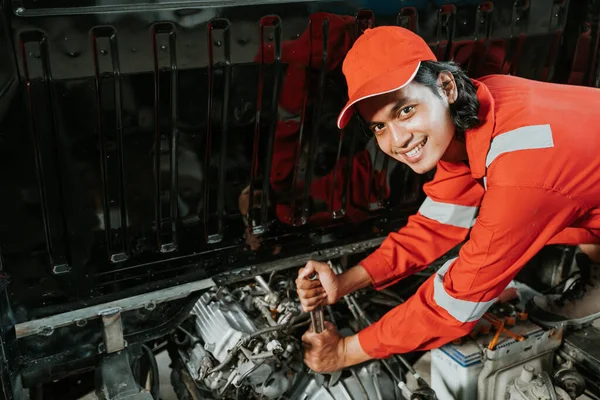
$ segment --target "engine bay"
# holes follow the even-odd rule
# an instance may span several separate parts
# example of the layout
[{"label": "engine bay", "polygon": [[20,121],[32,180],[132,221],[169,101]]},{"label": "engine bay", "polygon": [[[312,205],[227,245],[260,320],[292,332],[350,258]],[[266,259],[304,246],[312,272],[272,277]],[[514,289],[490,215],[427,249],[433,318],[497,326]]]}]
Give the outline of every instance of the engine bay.
[{"label": "engine bay", "polygon": [[[302,343],[300,337],[310,325],[310,315],[302,311],[295,292],[293,275],[289,270],[279,273],[272,273],[268,277],[256,276],[254,280],[234,287],[216,287],[203,294],[194,307],[189,320],[180,327],[173,337],[173,343],[180,361],[189,377],[193,380],[199,393],[217,398],[319,399],[358,398],[401,399],[401,393],[388,372],[382,370],[377,361],[344,371],[337,376],[328,376],[310,372],[302,362]],[[336,324],[342,334],[354,334],[357,320],[350,321],[351,313],[342,307],[330,306],[327,310],[328,319]],[[388,305],[398,304],[398,299],[388,298]]]},{"label": "engine bay", "polygon": [[[494,304],[468,336],[426,353],[399,355],[383,360],[373,360],[333,374],[321,374],[310,371],[303,363],[301,335],[310,327],[310,315],[302,311],[294,286],[296,268],[256,276],[251,280],[212,288],[199,298],[188,318],[171,336],[170,357],[174,360],[172,382],[181,399],[193,392],[192,398],[229,399],[421,399],[577,399],[586,392],[586,380],[576,369],[572,359],[563,350],[563,329],[546,329],[531,321],[522,304],[537,291],[517,281],[507,289],[517,294],[510,301]],[[381,291],[365,289],[343,298],[339,303],[325,308],[326,319],[332,322],[342,335],[352,335],[379,318],[387,311],[404,301],[402,290],[385,289]],[[425,359],[425,367],[415,368],[415,362]],[[341,264],[333,263],[334,272],[341,273]]]}]

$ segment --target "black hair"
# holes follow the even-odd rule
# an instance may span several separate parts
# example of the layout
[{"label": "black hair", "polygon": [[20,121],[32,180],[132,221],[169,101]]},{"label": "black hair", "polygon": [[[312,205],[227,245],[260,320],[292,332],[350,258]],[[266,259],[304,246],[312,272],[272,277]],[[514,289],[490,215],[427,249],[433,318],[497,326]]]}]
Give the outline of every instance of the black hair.
[{"label": "black hair", "polygon": [[414,79],[414,81],[430,88],[437,96],[442,97],[441,92],[442,88],[438,86],[437,81],[440,73],[445,71],[449,72],[453,75],[458,93],[456,101],[450,105],[450,111],[453,122],[456,127],[458,136],[464,138],[464,132],[481,124],[481,122],[478,117],[478,113],[480,105],[476,95],[477,88],[472,81],[460,67],[456,62],[445,62],[423,61],[421,64]]}]

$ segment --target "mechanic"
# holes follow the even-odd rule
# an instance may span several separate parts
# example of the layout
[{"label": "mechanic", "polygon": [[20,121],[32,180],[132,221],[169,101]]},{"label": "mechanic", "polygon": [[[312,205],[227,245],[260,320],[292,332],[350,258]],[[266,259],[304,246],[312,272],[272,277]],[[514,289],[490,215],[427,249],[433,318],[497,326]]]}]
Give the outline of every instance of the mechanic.
[{"label": "mechanic", "polygon": [[[382,289],[424,268],[469,237],[456,258],[448,261],[405,302],[356,335],[342,338],[329,322],[321,334],[308,331],[303,337],[306,365],[316,372],[330,372],[375,358],[439,347],[468,333],[527,262],[547,244],[579,245],[588,262],[600,262],[600,113],[600,91],[596,89],[538,82],[511,76],[494,75],[472,80],[454,63],[438,62],[429,47],[418,35],[399,27],[385,26],[367,30],[354,44],[342,65],[348,86],[349,100],[338,117],[338,128],[343,129],[357,110],[360,120],[373,132],[380,148],[387,154],[420,174],[436,169],[434,178],[424,186],[426,200],[403,228],[389,235],[380,247],[358,265],[336,277],[326,263],[310,261],[299,273],[296,283],[303,310],[310,311],[320,304],[333,304],[343,296],[371,284],[377,289]],[[536,305],[556,321],[589,320],[600,316],[599,291],[595,301],[591,295],[568,302],[564,299],[535,298]],[[316,270],[320,280],[312,281],[307,278]]]}]

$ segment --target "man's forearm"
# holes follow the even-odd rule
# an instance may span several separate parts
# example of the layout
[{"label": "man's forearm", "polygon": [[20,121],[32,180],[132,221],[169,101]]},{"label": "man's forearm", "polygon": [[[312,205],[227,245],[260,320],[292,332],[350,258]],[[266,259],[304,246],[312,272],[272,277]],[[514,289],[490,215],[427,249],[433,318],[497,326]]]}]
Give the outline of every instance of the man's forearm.
[{"label": "man's forearm", "polygon": [[365,268],[360,265],[358,265],[346,271],[339,276],[339,299],[355,291],[368,286],[371,284],[371,279]]},{"label": "man's forearm", "polygon": [[340,368],[345,368],[373,359],[373,358],[364,351],[361,345],[357,334],[342,338],[338,346],[338,350],[339,358],[341,364]]}]

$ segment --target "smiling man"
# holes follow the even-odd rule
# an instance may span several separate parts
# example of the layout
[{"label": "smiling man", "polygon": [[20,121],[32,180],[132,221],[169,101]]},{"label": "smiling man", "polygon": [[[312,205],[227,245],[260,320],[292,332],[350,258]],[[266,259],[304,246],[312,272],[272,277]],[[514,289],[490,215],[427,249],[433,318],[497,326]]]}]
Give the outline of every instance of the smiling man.
[{"label": "smiling man", "polygon": [[[341,338],[330,323],[321,335],[310,331],[304,335],[306,364],[315,371],[330,372],[373,358],[438,347],[468,333],[526,263],[547,244],[581,245],[581,270],[599,261],[600,225],[600,91],[596,89],[537,82],[509,76],[489,76],[473,81],[454,63],[437,62],[427,44],[418,35],[399,27],[379,27],[367,31],[357,40],[344,61],[343,69],[348,85],[349,101],[339,116],[338,126],[343,129],[356,111],[375,136],[379,146],[386,154],[421,174],[436,169],[434,179],[423,187],[427,197],[419,210],[402,229],[390,235],[378,249],[358,265],[336,277],[325,263],[309,262],[299,273],[296,283],[303,308],[307,312],[322,304],[332,304],[348,293],[371,284],[377,289],[384,288],[424,268],[469,237],[456,259],[451,260],[421,286],[415,295],[386,314],[381,320],[354,336]],[[566,293],[556,298],[541,298],[534,300],[549,324],[589,321],[600,316],[600,295],[577,298]],[[307,278],[316,270],[320,280],[312,281]]]}]

